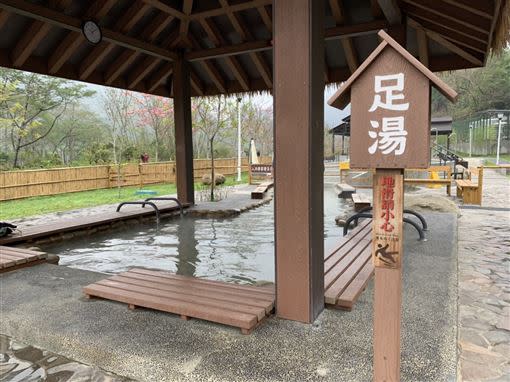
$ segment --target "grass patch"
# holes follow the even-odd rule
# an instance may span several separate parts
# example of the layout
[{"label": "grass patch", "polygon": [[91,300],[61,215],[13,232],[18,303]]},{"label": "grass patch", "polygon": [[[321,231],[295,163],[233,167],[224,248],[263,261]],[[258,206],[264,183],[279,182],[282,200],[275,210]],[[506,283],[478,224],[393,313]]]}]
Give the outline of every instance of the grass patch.
[{"label": "grass patch", "polygon": [[[93,190],[47,196],[42,196],[0,202],[0,220],[9,220],[50,213],[104,205],[145,198],[151,196],[137,195],[135,193],[139,186],[121,187],[120,198],[118,188]],[[158,195],[176,194],[176,184],[159,184],[157,185],[147,185],[144,189],[156,191]],[[248,177],[247,173],[243,173],[242,182],[237,182],[235,176],[226,176],[225,187],[248,182]],[[195,185],[196,189],[204,187],[198,181]]]}]

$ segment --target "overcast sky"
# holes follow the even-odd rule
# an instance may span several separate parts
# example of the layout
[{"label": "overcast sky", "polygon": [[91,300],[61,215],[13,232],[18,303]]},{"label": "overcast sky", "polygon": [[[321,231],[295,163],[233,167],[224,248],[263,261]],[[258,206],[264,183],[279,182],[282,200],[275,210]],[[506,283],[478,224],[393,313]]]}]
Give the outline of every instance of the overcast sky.
[{"label": "overcast sky", "polygon": [[[350,113],[350,106],[347,107],[345,111],[341,111],[328,105],[327,106],[327,101],[335,91],[335,87],[325,91],[324,100],[324,117],[326,126],[330,128],[335,126],[341,122],[339,121]],[[88,106],[101,117],[105,118],[104,112],[102,106],[102,99],[105,87],[91,84],[87,84],[92,90],[96,91],[96,95],[85,101]],[[265,96],[254,96],[255,102],[268,108],[272,106],[272,96],[267,95]]]}]

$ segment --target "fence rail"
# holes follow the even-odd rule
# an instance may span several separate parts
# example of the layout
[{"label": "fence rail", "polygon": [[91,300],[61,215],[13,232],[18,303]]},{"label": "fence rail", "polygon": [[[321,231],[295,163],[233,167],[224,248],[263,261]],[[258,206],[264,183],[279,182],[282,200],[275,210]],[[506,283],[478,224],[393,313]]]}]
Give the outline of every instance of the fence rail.
[{"label": "fence rail", "polygon": [[[119,167],[115,165],[108,165],[77,167],[45,169],[0,172],[0,201],[18,199],[37,196],[52,195],[73,192],[99,189],[112,188],[119,186],[141,186],[162,183],[175,183],[175,162],[170,162],[160,162],[141,164],[124,164]],[[234,175],[237,170],[237,158],[220,158],[215,160],[215,171],[227,175]],[[209,159],[194,159],[194,178],[198,179],[211,172],[211,163]],[[242,158],[242,171],[248,171],[248,158]],[[262,163],[271,163],[271,157],[261,157]]]}]

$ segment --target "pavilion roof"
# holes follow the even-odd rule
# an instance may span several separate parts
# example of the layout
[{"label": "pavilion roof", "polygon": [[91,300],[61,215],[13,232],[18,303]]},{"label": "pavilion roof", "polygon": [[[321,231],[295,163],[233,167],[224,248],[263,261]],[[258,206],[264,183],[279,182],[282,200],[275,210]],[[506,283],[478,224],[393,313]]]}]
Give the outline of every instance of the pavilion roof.
[{"label": "pavilion roof", "polygon": [[[207,95],[267,91],[272,89],[272,0],[96,0],[92,1],[70,0],[0,0],[0,66],[8,67],[165,96],[171,96],[171,81],[174,61],[180,57],[191,61],[192,95]],[[344,82],[379,44],[376,32],[405,24],[407,32],[407,50],[434,72],[482,66],[492,48],[501,49],[507,44],[510,13],[510,0],[327,0],[325,4],[325,80],[327,84]],[[103,40],[97,46],[87,43],[81,33],[81,24],[88,19],[96,20],[102,28]]]}]

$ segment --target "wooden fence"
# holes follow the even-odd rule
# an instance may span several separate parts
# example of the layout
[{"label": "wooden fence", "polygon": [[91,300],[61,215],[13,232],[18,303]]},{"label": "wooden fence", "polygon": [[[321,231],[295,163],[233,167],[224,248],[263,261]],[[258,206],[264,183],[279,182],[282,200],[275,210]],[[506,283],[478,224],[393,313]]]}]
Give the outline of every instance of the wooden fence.
[{"label": "wooden fence", "polygon": [[[0,172],[0,200],[8,200],[47,195],[52,195],[80,191],[110,188],[121,186],[142,186],[150,184],[165,183],[175,183],[175,162],[171,162],[159,162],[143,164],[124,164],[120,166],[120,174],[118,174],[118,166],[110,165],[30,170]],[[215,172],[233,176],[237,170],[237,158],[222,158],[215,160]],[[211,168],[209,159],[194,159],[194,178],[199,179],[204,175],[210,173]],[[248,170],[248,159],[243,157],[242,166],[243,172]],[[271,157],[263,157],[261,163],[271,163]]]}]

